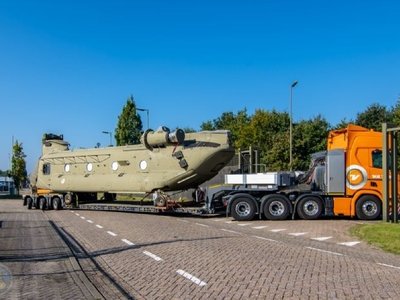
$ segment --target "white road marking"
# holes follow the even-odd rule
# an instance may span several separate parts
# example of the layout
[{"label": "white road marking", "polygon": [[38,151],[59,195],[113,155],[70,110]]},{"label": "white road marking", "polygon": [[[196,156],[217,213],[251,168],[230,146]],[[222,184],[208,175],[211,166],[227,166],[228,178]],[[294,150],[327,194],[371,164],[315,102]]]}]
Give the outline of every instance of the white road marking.
[{"label": "white road marking", "polygon": [[240,223],[236,225],[240,226],[247,226],[251,224],[249,223]]},{"label": "white road marking", "polygon": [[136,245],[130,241],[126,239],[121,239],[121,241],[122,241],[130,246]]},{"label": "white road marking", "polygon": [[107,231],[108,234],[112,236],[117,236],[117,234],[113,232],[109,231]]},{"label": "white road marking", "polygon": [[72,210],[69,212],[74,213],[74,211]]},{"label": "white road marking", "polygon": [[207,283],[192,275],[183,270],[180,269],[176,271],[177,273],[190,280],[194,283],[202,287],[203,286],[207,285]]},{"label": "white road marking", "polygon": [[279,241],[263,237],[257,236],[252,236],[255,238],[268,241],[275,242],[279,242]]},{"label": "white road marking", "polygon": [[241,233],[236,231],[225,229],[220,229],[223,231],[237,234],[241,234]]},{"label": "white road marking", "polygon": [[80,216],[80,214],[76,213],[75,214],[76,216]]},{"label": "white road marking", "polygon": [[182,222],[189,223],[189,221],[182,219],[177,219]]},{"label": "white road marking", "polygon": [[234,223],[234,221],[227,221],[224,223],[229,224]]},{"label": "white road marking", "polygon": [[301,236],[306,234],[309,232],[295,232],[293,233],[289,233],[289,235],[296,236]]},{"label": "white road marking", "polygon": [[95,223],[91,220],[87,220],[88,223]]},{"label": "white road marking", "polygon": [[273,229],[269,231],[276,233],[277,232],[285,231],[287,229]]},{"label": "white road marking", "polygon": [[251,228],[256,229],[263,229],[269,226],[256,226]]},{"label": "white road marking", "polygon": [[97,224],[96,227],[97,227],[101,229],[104,227],[102,226]]},{"label": "white road marking", "polygon": [[209,225],[199,223],[195,223],[196,225],[204,227],[209,227]]},{"label": "white road marking", "polygon": [[308,249],[320,252],[331,254],[339,256],[343,256],[343,254],[335,252],[325,250],[317,248],[310,247],[306,247],[306,249]]},{"label": "white road marking", "polygon": [[312,240],[323,241],[327,240],[332,238],[332,236],[328,236],[330,237],[321,237],[311,238]]},{"label": "white road marking", "polygon": [[376,263],[379,265],[392,268],[399,269],[400,271],[400,267],[387,264],[381,263]]},{"label": "white road marking", "polygon": [[212,221],[216,222],[219,222],[225,220],[221,218],[222,219],[215,219]]},{"label": "white road marking", "polygon": [[347,242],[337,243],[337,244],[346,246],[351,247],[356,245],[360,243],[359,241],[353,241],[351,242]]},{"label": "white road marking", "polygon": [[83,216],[79,217],[82,219],[87,219]]},{"label": "white road marking", "polygon": [[152,258],[157,261],[162,261],[163,259],[152,253],[148,251],[143,251],[143,255],[144,254]]}]

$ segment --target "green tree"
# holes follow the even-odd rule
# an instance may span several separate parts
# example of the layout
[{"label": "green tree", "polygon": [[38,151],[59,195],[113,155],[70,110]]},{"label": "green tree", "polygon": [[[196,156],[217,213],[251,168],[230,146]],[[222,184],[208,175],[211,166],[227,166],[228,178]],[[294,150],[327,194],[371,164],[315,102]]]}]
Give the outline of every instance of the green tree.
[{"label": "green tree", "polygon": [[336,130],[340,129],[342,129],[346,128],[349,124],[353,124],[356,122],[350,119],[348,122],[346,118],[344,118],[340,120],[340,122],[333,127],[331,128]]},{"label": "green tree", "polygon": [[185,133],[193,133],[197,131],[193,128],[189,127],[184,127],[183,130]]},{"label": "green tree", "polygon": [[363,112],[357,114],[357,117],[355,123],[366,128],[373,129],[377,131],[381,131],[383,122],[388,122],[392,119],[391,112],[384,106],[377,103],[374,103],[367,107],[367,109]]},{"label": "green tree", "polygon": [[242,149],[245,149],[251,146],[259,151],[260,157],[260,163],[265,165],[268,170],[274,170],[283,169],[289,161],[284,159],[285,156],[289,157],[289,140],[288,136],[289,132],[289,115],[286,113],[277,112],[276,110],[268,111],[260,109],[255,111],[249,122],[240,132],[238,140],[236,144]]},{"label": "green tree", "polygon": [[118,119],[118,123],[115,132],[115,137],[117,146],[125,145],[136,144],[140,143],[140,139],[142,132],[142,122],[140,117],[136,109],[136,105],[132,94],[128,99]]},{"label": "green tree", "polygon": [[25,158],[26,156],[23,151],[22,143],[18,143],[18,141],[17,140],[13,146],[12,167],[10,174],[13,179],[18,194],[21,187],[22,183],[26,181],[27,177],[26,165]]},{"label": "green tree", "polygon": [[307,120],[303,120],[298,123],[294,125],[293,144],[293,170],[307,170],[309,166],[310,159],[310,155],[313,153],[326,150],[327,146],[327,139],[330,127],[328,122],[320,115],[312,119]]},{"label": "green tree", "polygon": [[244,129],[248,124],[251,118],[247,114],[246,108],[235,114],[232,112],[224,112],[219,118],[212,120],[214,121],[209,121],[203,122],[201,126],[201,130],[230,130],[234,144],[238,149],[241,146],[239,141],[239,137]]},{"label": "green tree", "polygon": [[8,177],[9,175],[9,171],[6,171],[0,170],[0,176],[4,177]]},{"label": "green tree", "polygon": [[390,122],[391,122],[396,126],[400,126],[400,95],[395,105],[392,107],[391,112],[391,118]]},{"label": "green tree", "polygon": [[[289,170],[289,129],[290,121],[288,112],[279,112],[275,110],[270,111],[259,109],[253,115],[248,116],[245,110],[240,111],[236,114],[231,112],[224,113],[218,118],[212,121],[204,122],[201,127],[204,130],[227,129],[231,131],[236,149],[248,150],[250,146],[254,149],[257,149],[260,156],[260,164],[265,165],[267,171]],[[326,149],[326,143],[329,127],[329,123],[320,115],[312,119],[301,121],[293,126],[293,168],[299,170],[305,170],[308,168],[311,154]]]}]

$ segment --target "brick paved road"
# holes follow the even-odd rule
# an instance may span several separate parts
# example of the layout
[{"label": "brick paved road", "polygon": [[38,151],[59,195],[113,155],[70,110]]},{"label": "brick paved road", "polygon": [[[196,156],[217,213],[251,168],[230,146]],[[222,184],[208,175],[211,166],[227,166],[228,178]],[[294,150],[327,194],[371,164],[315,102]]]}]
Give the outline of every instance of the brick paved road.
[{"label": "brick paved road", "polygon": [[72,237],[87,254],[93,273],[89,278],[92,282],[103,282],[108,288],[99,292],[111,291],[109,295],[142,299],[312,299],[400,299],[400,257],[388,254],[358,241],[345,233],[356,221],[346,220],[233,222],[224,218],[190,218],[108,212],[82,211],[25,211],[27,215],[39,215],[52,221],[59,230]]}]

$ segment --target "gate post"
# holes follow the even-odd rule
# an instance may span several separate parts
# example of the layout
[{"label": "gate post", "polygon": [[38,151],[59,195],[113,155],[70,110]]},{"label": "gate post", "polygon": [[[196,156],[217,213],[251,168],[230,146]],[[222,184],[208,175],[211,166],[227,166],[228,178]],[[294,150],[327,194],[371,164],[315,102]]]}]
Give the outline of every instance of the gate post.
[{"label": "gate post", "polygon": [[388,192],[389,188],[388,163],[388,140],[387,123],[383,123],[382,126],[382,140],[383,138],[382,145],[382,173],[383,195],[383,221],[388,222],[389,222],[389,197]]}]

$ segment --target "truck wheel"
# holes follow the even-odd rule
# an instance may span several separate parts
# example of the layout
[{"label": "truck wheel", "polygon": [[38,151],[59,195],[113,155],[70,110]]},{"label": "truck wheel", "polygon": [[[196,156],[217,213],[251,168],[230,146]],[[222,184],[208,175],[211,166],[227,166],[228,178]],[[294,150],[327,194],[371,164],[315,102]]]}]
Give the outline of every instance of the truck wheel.
[{"label": "truck wheel", "polygon": [[232,215],[233,218],[238,221],[246,221],[251,220],[254,218],[256,211],[254,202],[250,199],[245,197],[241,197],[234,200],[231,207]]},{"label": "truck wheel", "polygon": [[27,197],[27,207],[28,209],[32,209],[33,199],[31,197]]},{"label": "truck wheel", "polygon": [[316,219],[320,217],[322,213],[323,207],[321,199],[316,197],[305,197],[299,201],[297,208],[297,212],[301,219],[310,220]]},{"label": "truck wheel", "polygon": [[289,206],[287,201],[284,196],[278,195],[272,195],[266,202],[263,208],[264,215],[265,215],[267,219],[274,220],[283,220],[287,218],[289,214]]},{"label": "truck wheel", "polygon": [[34,202],[34,207],[37,209],[41,208],[40,207],[40,199],[36,198]]},{"label": "truck wheel", "polygon": [[52,200],[52,208],[55,210],[59,210],[61,207],[61,199],[58,197],[54,197]]},{"label": "truck wheel", "polygon": [[27,196],[23,198],[23,206],[26,206],[27,204],[27,199],[28,197]]},{"label": "truck wheel", "polygon": [[43,196],[41,199],[40,197],[39,204],[39,209],[44,210],[46,209],[46,200]]},{"label": "truck wheel", "polygon": [[382,210],[382,206],[381,202],[377,197],[370,195],[367,195],[360,197],[356,204],[356,214],[359,219],[364,220],[373,220],[378,218],[381,214]]}]

